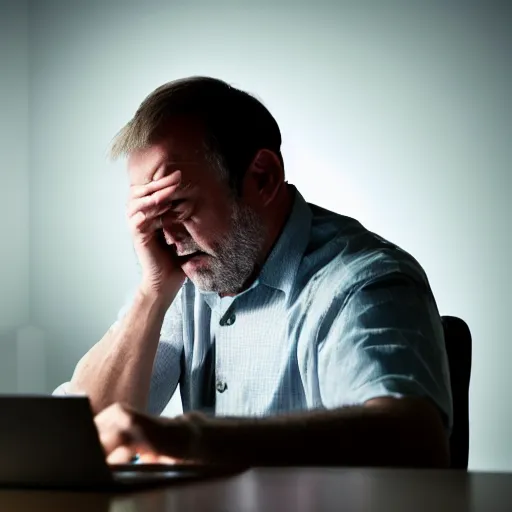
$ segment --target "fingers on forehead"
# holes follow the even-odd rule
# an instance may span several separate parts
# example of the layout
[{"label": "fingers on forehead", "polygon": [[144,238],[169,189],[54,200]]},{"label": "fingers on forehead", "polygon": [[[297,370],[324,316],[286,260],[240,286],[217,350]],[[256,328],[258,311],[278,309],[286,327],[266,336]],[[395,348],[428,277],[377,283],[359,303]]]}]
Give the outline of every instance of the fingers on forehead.
[{"label": "fingers on forehead", "polygon": [[132,185],[130,189],[131,196],[136,198],[145,196],[153,193],[167,187],[174,186],[179,187],[181,176],[181,174],[176,174],[180,172],[178,171],[157,181],[153,181],[143,185]]}]

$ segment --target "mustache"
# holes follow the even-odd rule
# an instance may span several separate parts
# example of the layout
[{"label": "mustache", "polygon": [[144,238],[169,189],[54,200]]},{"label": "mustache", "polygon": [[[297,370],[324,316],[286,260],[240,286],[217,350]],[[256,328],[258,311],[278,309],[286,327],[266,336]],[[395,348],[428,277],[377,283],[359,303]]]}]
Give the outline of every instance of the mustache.
[{"label": "mustache", "polygon": [[204,250],[203,248],[193,241],[192,240],[185,242],[180,242],[180,250],[174,249],[177,256],[182,257],[188,256],[195,253],[200,252],[206,254],[210,254],[209,252]]},{"label": "mustache", "polygon": [[161,236],[163,241],[167,246],[173,252],[178,256],[187,256],[196,252],[203,252],[209,254],[201,247],[191,238],[179,241],[179,251],[175,243],[172,243],[167,237],[165,231],[162,230]]},{"label": "mustache", "polygon": [[175,251],[176,255],[180,257],[185,257],[198,252],[205,252],[200,249],[195,249],[197,250],[191,250],[183,251],[177,252],[179,251]]}]

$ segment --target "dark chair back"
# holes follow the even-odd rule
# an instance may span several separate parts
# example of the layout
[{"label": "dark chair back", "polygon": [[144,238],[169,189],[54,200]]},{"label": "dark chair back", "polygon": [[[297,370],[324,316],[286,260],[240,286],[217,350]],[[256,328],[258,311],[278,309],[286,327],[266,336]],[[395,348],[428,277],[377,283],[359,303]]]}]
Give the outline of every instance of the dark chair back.
[{"label": "dark chair back", "polygon": [[450,373],[453,403],[453,428],[449,442],[451,455],[451,467],[455,469],[463,469],[467,471],[469,450],[469,389],[472,360],[472,337],[468,326],[462,319],[451,316],[443,316],[442,320]]}]

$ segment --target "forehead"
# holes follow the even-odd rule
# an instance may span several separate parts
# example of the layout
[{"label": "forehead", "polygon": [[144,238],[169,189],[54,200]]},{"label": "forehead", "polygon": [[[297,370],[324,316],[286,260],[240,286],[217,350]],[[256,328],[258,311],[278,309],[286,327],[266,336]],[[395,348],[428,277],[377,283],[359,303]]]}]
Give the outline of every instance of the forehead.
[{"label": "forehead", "polygon": [[197,127],[185,122],[175,122],[166,131],[165,140],[154,144],[148,147],[134,151],[128,156],[128,171],[131,184],[143,184],[162,177],[177,169],[181,170],[184,178],[193,178],[204,165],[205,161],[202,140]]}]

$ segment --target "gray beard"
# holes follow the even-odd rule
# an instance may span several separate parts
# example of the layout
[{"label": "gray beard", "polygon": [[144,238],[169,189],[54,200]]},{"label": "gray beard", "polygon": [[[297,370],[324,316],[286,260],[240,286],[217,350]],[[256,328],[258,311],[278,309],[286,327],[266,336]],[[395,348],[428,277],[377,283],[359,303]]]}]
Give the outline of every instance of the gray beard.
[{"label": "gray beard", "polygon": [[242,290],[246,282],[254,271],[261,256],[262,248],[265,240],[266,230],[261,218],[248,206],[235,203],[233,208],[232,219],[232,228],[228,236],[214,248],[214,255],[210,259],[210,264],[208,268],[201,268],[190,278],[197,288],[203,291],[215,292],[227,294],[236,293]]}]

